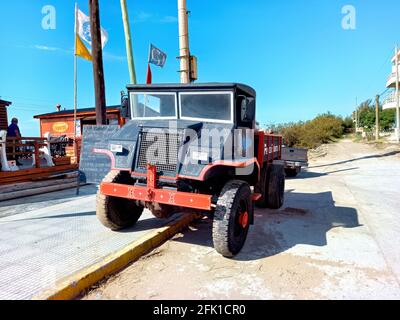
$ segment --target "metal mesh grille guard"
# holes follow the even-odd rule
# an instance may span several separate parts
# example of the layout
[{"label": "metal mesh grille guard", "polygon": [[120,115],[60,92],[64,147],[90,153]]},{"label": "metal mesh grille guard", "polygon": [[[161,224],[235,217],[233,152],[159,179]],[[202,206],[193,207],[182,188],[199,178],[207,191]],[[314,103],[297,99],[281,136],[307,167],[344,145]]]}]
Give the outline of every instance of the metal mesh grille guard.
[{"label": "metal mesh grille guard", "polygon": [[146,170],[148,163],[156,166],[158,172],[165,173],[171,173],[175,174],[177,170],[178,156],[179,148],[182,142],[183,136],[183,132],[177,132],[171,133],[163,131],[156,132],[150,131],[152,132],[142,132],[139,154],[138,163],[137,167],[141,170]]}]

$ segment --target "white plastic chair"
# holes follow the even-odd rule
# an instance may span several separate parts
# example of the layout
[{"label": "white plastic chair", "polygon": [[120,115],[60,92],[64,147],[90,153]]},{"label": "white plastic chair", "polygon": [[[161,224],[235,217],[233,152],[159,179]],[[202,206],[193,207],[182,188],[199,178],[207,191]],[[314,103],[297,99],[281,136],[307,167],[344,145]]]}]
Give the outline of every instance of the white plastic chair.
[{"label": "white plastic chair", "polygon": [[[49,132],[47,132],[44,136],[46,139],[46,145],[39,149],[39,152],[43,153],[43,154],[42,158],[46,160],[47,166],[51,167],[55,166],[53,159],[51,155],[51,146],[50,148],[51,142],[50,143],[51,136]],[[32,167],[34,167],[36,162],[35,154],[33,154],[32,157]]]},{"label": "white plastic chair", "polygon": [[1,171],[9,172],[12,171],[17,171],[20,169],[16,166],[13,166],[9,165],[7,158],[6,147],[7,136],[7,132],[3,130],[1,130],[0,133],[0,155]]}]

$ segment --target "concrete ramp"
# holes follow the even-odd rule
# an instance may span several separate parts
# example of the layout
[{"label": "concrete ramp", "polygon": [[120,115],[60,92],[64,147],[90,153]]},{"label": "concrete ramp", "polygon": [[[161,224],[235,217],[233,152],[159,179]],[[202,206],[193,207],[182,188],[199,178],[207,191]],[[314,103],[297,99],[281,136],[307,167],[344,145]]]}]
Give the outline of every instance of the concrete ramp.
[{"label": "concrete ramp", "polygon": [[[101,225],[98,221],[95,214],[95,189],[92,185],[82,188],[82,196],[76,197],[72,196],[70,191],[58,192],[37,197],[31,197],[0,204],[0,211],[14,213],[0,219],[0,299],[31,299],[46,290],[54,290],[57,282],[81,270],[97,263],[101,263],[102,259],[124,248],[149,233],[173,220],[176,216],[168,220],[162,220],[154,218],[149,211],[145,211],[138,224],[131,229],[120,232],[112,232]],[[6,210],[6,204],[11,210]]]}]

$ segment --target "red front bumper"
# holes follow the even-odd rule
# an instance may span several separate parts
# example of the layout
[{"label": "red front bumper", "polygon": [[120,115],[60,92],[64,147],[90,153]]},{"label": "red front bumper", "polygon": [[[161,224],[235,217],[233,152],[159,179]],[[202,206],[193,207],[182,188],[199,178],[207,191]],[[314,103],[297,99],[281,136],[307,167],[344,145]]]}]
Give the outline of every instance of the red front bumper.
[{"label": "red front bumper", "polygon": [[100,192],[104,195],[148,202],[155,202],[168,205],[180,207],[184,207],[209,211],[212,210],[211,204],[211,196],[209,195],[189,193],[165,189],[157,189],[153,188],[112,183],[102,183],[100,186]]}]

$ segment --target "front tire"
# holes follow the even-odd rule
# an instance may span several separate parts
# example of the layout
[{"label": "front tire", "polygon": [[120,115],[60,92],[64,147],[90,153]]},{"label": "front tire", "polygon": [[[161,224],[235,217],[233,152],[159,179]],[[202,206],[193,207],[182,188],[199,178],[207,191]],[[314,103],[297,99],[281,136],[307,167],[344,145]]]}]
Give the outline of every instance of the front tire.
[{"label": "front tire", "polygon": [[[96,214],[99,221],[106,227],[114,231],[121,230],[132,226],[136,224],[143,212],[144,208],[137,205],[134,201],[127,199],[103,195],[98,191],[97,195]],[[132,184],[132,178],[127,174],[117,171],[112,171],[104,178],[103,182],[127,184]]]},{"label": "front tire", "polygon": [[214,213],[213,228],[212,232],[213,236],[214,247],[216,251],[225,257],[231,258],[240,252],[243,247],[247,237],[250,223],[250,217],[252,216],[254,208],[251,199],[251,191],[250,187],[246,182],[235,180],[228,182],[223,188],[217,203],[217,206]]}]

